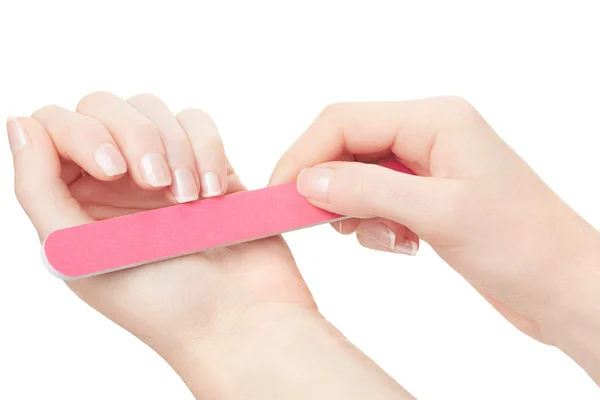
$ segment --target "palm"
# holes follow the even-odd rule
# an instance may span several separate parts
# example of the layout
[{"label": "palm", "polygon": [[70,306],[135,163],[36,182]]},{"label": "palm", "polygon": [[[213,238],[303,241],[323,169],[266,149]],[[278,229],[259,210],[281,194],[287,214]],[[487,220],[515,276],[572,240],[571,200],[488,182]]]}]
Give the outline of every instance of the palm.
[{"label": "palm", "polygon": [[[239,309],[238,304],[244,304],[246,308],[272,303],[290,302],[308,306],[313,304],[310,294],[298,272],[288,247],[280,236],[182,257],[73,282],[68,284],[74,292],[94,308],[135,334],[143,338],[144,332],[166,331],[178,326],[185,330],[197,331],[215,318],[221,318],[219,311],[234,308],[236,313],[245,313],[248,309]],[[100,220],[167,206],[173,204],[164,190],[153,191],[143,190],[127,176],[113,182],[103,182],[86,175],[75,173],[73,178],[63,176],[70,194],[91,220]],[[238,179],[230,179],[229,193],[244,189]],[[65,165],[63,169],[67,174],[71,166]]]}]

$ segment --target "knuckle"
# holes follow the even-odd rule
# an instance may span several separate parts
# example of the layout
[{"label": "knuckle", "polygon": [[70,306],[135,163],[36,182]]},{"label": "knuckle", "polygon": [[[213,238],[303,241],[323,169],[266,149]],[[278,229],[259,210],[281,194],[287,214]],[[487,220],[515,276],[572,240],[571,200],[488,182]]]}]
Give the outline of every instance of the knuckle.
[{"label": "knuckle", "polygon": [[163,103],[161,99],[154,95],[150,93],[140,93],[142,94],[137,94],[127,99],[128,104],[129,103],[142,104]]},{"label": "knuckle", "polygon": [[172,133],[165,133],[164,136],[165,145],[170,148],[177,149],[176,151],[180,153],[188,150],[186,149],[191,149],[191,144],[189,140],[185,135],[178,132],[174,132]]},{"label": "knuckle", "polygon": [[464,112],[464,113],[471,112],[475,109],[469,101],[464,98],[460,96],[447,96],[446,101],[453,109]]},{"label": "knuckle", "polygon": [[97,104],[101,104],[114,97],[114,95],[108,92],[104,91],[96,91],[98,92],[93,92],[83,97],[79,102],[76,108],[76,111],[79,112],[85,109]]},{"label": "knuckle", "polygon": [[429,209],[436,209],[437,234],[451,235],[454,239],[458,239],[462,232],[473,232],[469,227],[472,223],[481,224],[481,215],[477,211],[483,203],[487,203],[488,201],[477,195],[472,186],[463,182],[453,181],[444,181],[439,190],[439,195],[429,200]]},{"label": "knuckle", "polygon": [[345,105],[345,103],[332,103],[328,105],[321,111],[321,112],[318,119],[325,119],[332,118],[339,114],[341,112]]},{"label": "knuckle", "polygon": [[220,136],[217,134],[213,134],[206,136],[203,140],[206,146],[214,150],[223,148],[223,143]]},{"label": "knuckle", "polygon": [[149,140],[154,140],[155,137],[159,136],[159,133],[157,129],[152,123],[148,122],[141,122],[131,126],[126,130],[125,135],[133,137],[141,143],[145,143]]},{"label": "knuckle", "polygon": [[85,131],[86,136],[91,136],[100,135],[105,134],[106,130],[100,121],[88,117],[78,118],[69,127],[69,135],[72,136],[80,134]]},{"label": "knuckle", "polygon": [[40,119],[44,119],[49,115],[53,114],[63,109],[59,106],[54,104],[51,104],[43,107],[35,111],[31,116],[31,118],[38,120]]},{"label": "knuckle", "polygon": [[327,127],[335,131],[341,131],[344,124],[344,120],[348,117],[352,115],[356,108],[360,106],[360,103],[340,102],[342,103],[333,103],[326,106],[317,117],[313,123],[316,124]]},{"label": "knuckle", "polygon": [[32,197],[33,189],[31,185],[29,185],[24,181],[15,181],[14,190],[17,199],[21,205],[25,208],[29,201]]},{"label": "knuckle", "polygon": [[75,137],[80,135],[85,134],[85,136],[96,136],[103,135],[107,131],[102,124],[98,121],[92,118],[86,117],[81,117],[70,123],[66,131],[66,135],[69,137]]},{"label": "knuckle", "polygon": [[[356,168],[350,166],[342,168],[337,168],[332,175],[329,192],[330,202],[338,204],[345,204],[349,206],[359,204],[364,205],[365,200],[373,197],[373,182],[368,179],[364,179],[364,174],[360,175]],[[371,215],[361,215],[358,217],[368,217]]]},{"label": "knuckle", "polygon": [[449,121],[460,122],[471,121],[479,118],[479,114],[473,105],[468,101],[462,97],[458,96],[446,96],[441,98],[443,110],[448,114],[447,117]]},{"label": "knuckle", "polygon": [[208,123],[214,125],[214,122],[210,115],[200,109],[194,108],[188,108],[181,111],[177,114],[177,119],[190,119],[192,118],[200,121],[203,123]]}]

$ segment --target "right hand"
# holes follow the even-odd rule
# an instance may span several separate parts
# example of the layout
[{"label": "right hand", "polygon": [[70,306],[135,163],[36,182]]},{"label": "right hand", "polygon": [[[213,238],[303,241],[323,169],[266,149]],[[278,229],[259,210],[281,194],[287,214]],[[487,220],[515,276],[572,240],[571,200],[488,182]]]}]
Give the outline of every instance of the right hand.
[{"label": "right hand", "polygon": [[[459,98],[443,97],[403,102],[335,104],[326,108],[316,120],[279,161],[271,178],[271,185],[297,179],[299,191],[314,205],[341,214],[360,218],[346,221],[337,229],[346,234],[356,231],[360,242],[367,247],[403,253],[416,253],[419,237],[429,243],[440,256],[461,274],[502,314],[519,329],[542,342],[558,345],[570,314],[587,312],[582,302],[599,304],[600,291],[593,271],[600,247],[597,232],[564,203],[492,129],[469,103]],[[391,155],[413,170],[417,176],[398,173],[378,166],[347,161],[375,161]]]}]

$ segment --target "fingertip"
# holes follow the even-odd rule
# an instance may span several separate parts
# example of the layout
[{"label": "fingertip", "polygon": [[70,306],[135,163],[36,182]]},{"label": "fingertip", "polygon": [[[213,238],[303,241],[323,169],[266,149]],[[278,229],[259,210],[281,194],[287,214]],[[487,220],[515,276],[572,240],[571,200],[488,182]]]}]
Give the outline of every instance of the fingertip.
[{"label": "fingertip", "polygon": [[11,151],[14,155],[17,153],[28,145],[30,141],[26,132],[19,119],[12,115],[8,115],[6,123],[7,134]]},{"label": "fingertip", "polygon": [[126,160],[118,149],[112,143],[102,143],[95,151],[93,156],[96,164],[101,171],[101,174],[93,174],[99,179],[109,181],[121,178],[128,170]]},{"label": "fingertip", "polygon": [[53,143],[45,129],[39,122],[31,118],[25,117],[9,117],[7,120],[7,129],[12,152],[14,156],[16,173],[22,170],[25,172],[31,172],[35,170],[36,174],[57,176],[60,172],[60,160],[57,154]]},{"label": "fingertip", "polygon": [[172,181],[171,172],[163,154],[156,152],[151,152],[142,156],[139,162],[139,169],[141,173],[141,177],[134,177],[140,187],[147,189],[158,189],[165,188],[171,185]]},{"label": "fingertip", "polygon": [[212,172],[206,172],[201,174],[201,183],[202,197],[204,198],[217,197],[222,195],[225,193],[224,188],[224,184],[221,178],[216,173]]},{"label": "fingertip", "polygon": [[368,248],[375,250],[384,251],[412,256],[416,255],[418,248],[418,238],[415,239],[414,234],[409,236],[409,230],[404,226],[395,222],[378,218],[372,219],[362,220],[356,230],[357,238],[362,245]]},{"label": "fingertip", "polygon": [[344,217],[338,221],[331,223],[331,226],[338,232],[343,235],[349,235],[355,232],[361,220],[354,218],[348,218]]},{"label": "fingertip", "polygon": [[305,197],[312,200],[322,202],[328,202],[329,198],[328,194],[330,181],[331,181],[333,170],[329,168],[317,167],[312,168],[307,168],[300,171],[296,183],[298,192]]},{"label": "fingertip", "polygon": [[267,186],[274,186],[282,183],[277,172],[278,171],[274,171],[269,178]]},{"label": "fingertip", "polygon": [[296,170],[296,171],[291,167],[286,155],[284,155],[277,163],[270,176],[268,186],[272,186],[289,182],[290,181],[297,177],[300,171]]},{"label": "fingertip", "polygon": [[199,199],[199,189],[193,172],[186,168],[176,168],[173,172],[173,183],[171,186],[171,193],[176,203],[188,203]]}]

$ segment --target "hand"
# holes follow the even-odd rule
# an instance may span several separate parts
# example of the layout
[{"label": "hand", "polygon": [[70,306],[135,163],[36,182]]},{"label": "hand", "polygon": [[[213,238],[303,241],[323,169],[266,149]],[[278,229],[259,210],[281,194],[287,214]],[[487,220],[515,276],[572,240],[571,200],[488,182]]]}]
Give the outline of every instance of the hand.
[{"label": "hand", "polygon": [[[367,394],[382,399],[407,399],[412,397],[329,325],[318,312],[310,294],[299,274],[288,248],[280,236],[70,282],[69,287],[84,301],[153,347],[178,373],[198,398],[274,398],[364,398]],[[196,199],[200,190],[204,198],[245,189],[227,162],[220,138],[211,119],[200,110],[184,110],[175,117],[158,98],[148,95],[136,96],[126,101],[107,93],[94,93],[81,100],[75,113],[56,106],[48,106],[34,113],[32,118],[9,119],[7,128],[15,165],[15,185],[17,197],[34,224],[42,241],[53,230]]]},{"label": "hand", "polygon": [[[600,379],[600,347],[596,338],[600,332],[599,303],[600,283],[595,272],[600,261],[600,243],[597,232],[564,203],[536,175],[497,135],[471,105],[459,98],[435,98],[406,102],[338,104],[327,108],[279,161],[271,179],[272,185],[297,178],[298,190],[315,205],[334,212],[360,218],[346,221],[335,228],[346,234],[356,231],[360,243],[371,248],[409,254],[416,253],[419,237],[429,243],[440,256],[460,273],[503,315],[519,329],[538,340],[559,346],[577,360],[596,380]],[[392,155],[415,172],[417,176],[397,173],[374,165],[344,162],[352,160],[371,162]]]},{"label": "hand", "polygon": [[[151,95],[135,96],[126,101],[108,93],[93,93],[83,98],[74,112],[55,106],[47,106],[35,112],[31,118],[9,119],[8,126],[15,166],[15,185],[17,197],[34,224],[42,241],[52,230],[198,199],[200,193],[204,198],[244,190],[244,186],[228,163],[217,129],[209,116],[199,110],[189,109],[174,116],[163,102]],[[188,337],[203,338],[217,331],[230,329],[236,321],[250,314],[261,314],[261,318],[268,319],[263,310],[274,313],[282,307],[315,309],[312,298],[298,272],[288,248],[280,236],[179,258],[68,283],[69,287],[84,301],[161,352]]]}]

